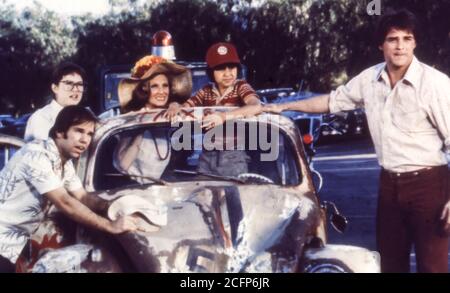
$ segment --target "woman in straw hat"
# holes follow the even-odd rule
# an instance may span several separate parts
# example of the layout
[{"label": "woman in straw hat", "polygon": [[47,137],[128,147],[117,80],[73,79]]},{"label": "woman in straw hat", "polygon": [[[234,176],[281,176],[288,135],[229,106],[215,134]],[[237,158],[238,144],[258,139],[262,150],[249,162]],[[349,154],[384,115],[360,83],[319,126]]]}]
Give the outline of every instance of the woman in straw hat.
[{"label": "woman in straw hat", "polygon": [[152,55],[149,55],[144,57],[137,62],[132,70],[132,74],[130,78],[123,79],[119,84],[118,92],[122,113],[126,113],[132,111],[146,111],[154,109],[158,109],[167,108],[169,97],[171,101],[183,99],[190,96],[192,88],[192,81],[190,71],[184,66],[176,64],[161,57]]},{"label": "woman in straw hat", "polygon": [[[132,74],[130,78],[124,79],[120,82],[118,90],[122,113],[133,112],[151,112],[156,110],[167,109],[169,100],[188,98],[192,88],[192,84],[190,72],[186,67],[178,65],[158,56],[150,55],[139,60],[132,70]],[[118,162],[114,162],[117,169],[128,174],[136,176],[136,182],[145,183],[149,181],[141,177],[159,178],[167,165],[169,161],[170,149],[170,142],[165,131],[155,128],[151,130],[148,129],[133,137],[121,137],[115,156]],[[166,111],[164,116],[170,119],[174,116]]]}]

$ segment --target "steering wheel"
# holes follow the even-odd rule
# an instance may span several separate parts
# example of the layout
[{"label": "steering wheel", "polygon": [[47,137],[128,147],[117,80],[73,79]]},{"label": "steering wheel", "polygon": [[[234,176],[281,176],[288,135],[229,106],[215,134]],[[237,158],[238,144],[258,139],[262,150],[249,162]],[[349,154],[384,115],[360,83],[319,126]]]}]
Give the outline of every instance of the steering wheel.
[{"label": "steering wheel", "polygon": [[243,173],[238,175],[238,178],[244,180],[247,184],[247,182],[252,183],[250,182],[263,183],[274,184],[274,181],[271,179],[265,176],[259,174],[253,173]]}]

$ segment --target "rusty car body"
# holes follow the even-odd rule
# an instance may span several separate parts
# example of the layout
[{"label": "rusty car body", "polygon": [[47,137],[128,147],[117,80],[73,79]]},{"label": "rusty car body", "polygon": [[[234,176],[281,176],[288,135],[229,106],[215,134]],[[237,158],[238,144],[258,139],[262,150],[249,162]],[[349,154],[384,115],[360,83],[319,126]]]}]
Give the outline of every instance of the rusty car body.
[{"label": "rusty car body", "polygon": [[[77,162],[77,171],[87,191],[102,191],[99,196],[113,202],[131,195],[151,203],[158,202],[159,211],[164,217],[163,224],[156,224],[146,218],[140,217],[155,228],[151,231],[140,231],[114,236],[77,225],[55,211],[48,218],[37,230],[17,263],[17,270],[21,272],[379,272],[378,254],[360,247],[328,244],[326,234],[326,212],[318,197],[305,156],[300,133],[293,121],[280,115],[264,114],[250,118],[240,119],[229,123],[239,123],[247,131],[243,134],[245,151],[248,156],[248,172],[235,177],[196,173],[199,154],[205,149],[204,145],[191,149],[176,149],[173,145],[180,137],[178,131],[184,126],[198,127],[206,114],[212,111],[229,111],[229,107],[213,108],[193,108],[183,112],[183,117],[171,124],[163,115],[163,111],[121,115],[104,120],[96,130],[91,146]],[[117,148],[122,138],[137,135],[143,131],[152,131],[154,136],[157,130],[166,135],[172,146],[166,158],[168,162],[160,177],[124,173],[117,166]],[[267,141],[273,140],[279,149],[275,160],[262,160],[263,155],[271,152],[258,141],[252,146],[249,140],[259,139],[265,132]],[[206,131],[192,132],[188,139],[195,144],[205,139]],[[152,160],[150,155],[146,154],[144,159]],[[237,133],[227,137],[236,138]],[[164,153],[165,149],[157,151]]]}]

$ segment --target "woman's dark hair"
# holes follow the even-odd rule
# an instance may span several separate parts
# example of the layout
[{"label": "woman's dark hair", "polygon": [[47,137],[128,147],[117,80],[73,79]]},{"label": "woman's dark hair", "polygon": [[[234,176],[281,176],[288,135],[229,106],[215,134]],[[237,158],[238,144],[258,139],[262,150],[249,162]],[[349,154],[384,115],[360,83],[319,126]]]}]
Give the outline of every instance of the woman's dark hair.
[{"label": "woman's dark hair", "polygon": [[385,40],[385,38],[389,31],[393,28],[399,29],[411,32],[416,40],[416,42],[419,38],[419,34],[418,23],[416,16],[410,11],[405,9],[399,10],[392,10],[388,11],[380,18],[375,35],[376,44],[379,46],[383,44]]},{"label": "woman's dark hair", "polygon": [[57,68],[53,71],[52,76],[52,84],[58,85],[64,76],[69,74],[76,73],[80,75],[84,83],[85,81],[86,83],[86,74],[84,69],[80,66],[74,63],[70,62],[61,62],[63,63],[59,64]]},{"label": "woman's dark hair", "polygon": [[222,70],[226,68],[227,67],[237,67],[237,76],[240,76],[242,68],[241,64],[237,63],[226,63],[228,64],[223,64],[215,67],[213,68],[207,68],[207,75],[209,79],[211,82],[215,82],[214,75],[214,70]]},{"label": "woman's dark hair", "polygon": [[[141,81],[133,91],[132,94],[132,98],[130,102],[123,108],[123,112],[126,113],[131,111],[135,111],[139,110],[144,107],[148,100],[148,91],[143,88],[145,84],[146,83],[151,80],[158,75],[163,75],[167,77],[169,84],[169,89],[171,89],[171,78],[166,74],[162,73],[158,73],[151,76],[147,79],[143,81]],[[171,92],[169,92],[169,100],[171,97]]]},{"label": "woman's dark hair", "polygon": [[98,123],[98,119],[92,111],[82,106],[78,105],[70,105],[72,106],[67,106],[63,108],[57,116],[55,122],[53,126],[49,132],[49,137],[55,139],[58,133],[64,133],[64,137],[66,137],[67,132],[69,128],[75,125],[79,125],[88,122]]}]

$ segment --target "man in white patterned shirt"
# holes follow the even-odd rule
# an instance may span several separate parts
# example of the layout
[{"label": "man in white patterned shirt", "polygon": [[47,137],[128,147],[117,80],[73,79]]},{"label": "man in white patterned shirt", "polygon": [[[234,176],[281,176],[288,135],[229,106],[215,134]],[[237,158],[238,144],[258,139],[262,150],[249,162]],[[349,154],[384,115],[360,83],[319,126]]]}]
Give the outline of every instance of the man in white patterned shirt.
[{"label": "man in white patterned shirt", "polygon": [[414,15],[406,9],[382,15],[376,35],[379,48],[383,53],[385,62],[366,69],[347,83],[329,94],[298,102],[266,106],[265,111],[278,113],[285,110],[293,110],[315,113],[336,112],[364,107],[377,156],[382,169],[380,176],[377,222],[377,246],[381,256],[381,267],[383,272],[408,272],[411,247],[415,247],[418,272],[448,272],[448,234],[450,230],[450,206],[448,186],[448,170],[445,150],[450,148],[450,80],[448,76],[418,61],[414,54],[417,35],[417,23]]},{"label": "man in white patterned shirt", "polygon": [[110,233],[117,234],[137,229],[134,220],[129,217],[123,217],[113,222],[96,214],[91,210],[103,210],[107,208],[107,202],[102,200],[94,194],[88,194],[83,187],[80,180],[76,175],[72,160],[77,158],[88,148],[93,135],[97,118],[88,110],[80,106],[66,106],[58,115],[54,125],[50,131],[50,138],[46,140],[35,140],[27,144],[16,153],[0,173],[0,272],[13,272],[15,263],[30,236],[37,228],[44,218],[50,202],[70,218],[78,222]]}]

